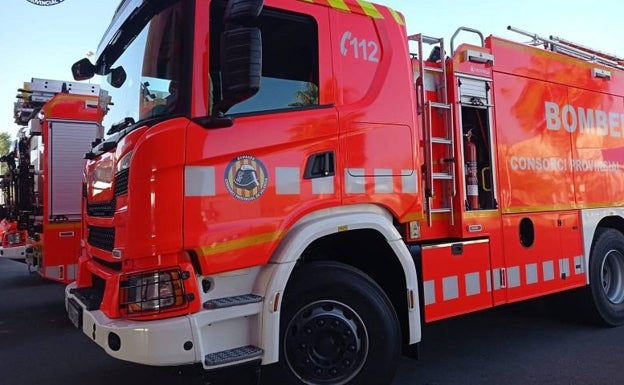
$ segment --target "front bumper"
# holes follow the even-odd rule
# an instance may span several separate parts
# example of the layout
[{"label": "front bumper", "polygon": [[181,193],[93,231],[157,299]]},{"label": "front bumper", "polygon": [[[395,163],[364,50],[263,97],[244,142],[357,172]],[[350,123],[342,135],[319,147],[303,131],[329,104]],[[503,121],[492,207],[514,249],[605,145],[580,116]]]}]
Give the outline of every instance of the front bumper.
[{"label": "front bumper", "polygon": [[[75,282],[65,288],[65,305],[70,319],[82,332],[106,351],[112,357],[123,360],[153,366],[177,366],[201,363],[206,370],[244,362],[240,361],[225,361],[216,364],[208,358],[233,349],[255,344],[260,339],[256,332],[259,328],[259,315],[263,306],[262,302],[250,303],[240,306],[215,309],[203,309],[196,313],[161,320],[145,321],[134,321],[122,319],[110,319],[101,310],[87,310],[87,306],[70,291],[77,286]],[[255,355],[248,360],[261,358]]]},{"label": "front bumper", "polygon": [[0,258],[17,259],[26,259],[26,250],[27,246],[23,245],[23,246],[10,247],[4,248],[5,247],[0,247]]},{"label": "front bumper", "polygon": [[78,326],[82,332],[101,347],[110,355],[118,359],[149,365],[160,366],[170,366],[191,364],[199,361],[196,352],[196,344],[194,339],[191,316],[182,316],[169,319],[142,322],[117,319],[108,319],[101,310],[87,311],[84,304],[69,291],[77,285],[73,283],[65,288],[65,305],[69,314],[71,306],[77,307],[78,314],[81,322]]}]

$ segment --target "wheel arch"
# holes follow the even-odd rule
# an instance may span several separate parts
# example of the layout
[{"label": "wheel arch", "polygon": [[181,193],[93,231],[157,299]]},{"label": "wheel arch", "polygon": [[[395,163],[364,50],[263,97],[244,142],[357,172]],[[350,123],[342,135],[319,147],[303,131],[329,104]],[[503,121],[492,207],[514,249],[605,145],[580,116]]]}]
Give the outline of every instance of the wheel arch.
[{"label": "wheel arch", "polygon": [[[320,211],[302,218],[286,235],[257,281],[257,288],[263,288],[265,292],[265,301],[260,324],[261,345],[265,352],[262,364],[277,362],[279,358],[280,307],[285,290],[296,264],[314,261],[337,261],[359,269],[372,278],[382,289],[393,304],[401,325],[404,343],[412,344],[421,341],[421,332],[418,285],[415,265],[408,249],[394,225],[392,215],[387,211],[375,205],[352,205]],[[379,251],[384,257],[371,260],[370,256]],[[357,257],[357,251],[365,253],[368,258]],[[408,306],[408,299],[411,294],[413,307]],[[350,253],[343,253],[346,249]]]},{"label": "wheel arch", "polygon": [[624,208],[610,208],[608,209],[590,209],[581,211],[583,235],[583,248],[585,257],[584,260],[587,284],[590,284],[590,277],[589,270],[592,247],[596,238],[598,228],[612,228],[624,234]]}]

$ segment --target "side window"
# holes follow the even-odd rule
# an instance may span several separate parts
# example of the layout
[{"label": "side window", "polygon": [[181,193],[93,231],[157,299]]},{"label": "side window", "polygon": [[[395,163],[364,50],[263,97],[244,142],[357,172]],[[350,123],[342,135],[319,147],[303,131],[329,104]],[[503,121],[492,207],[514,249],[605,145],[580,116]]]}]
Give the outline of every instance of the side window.
[{"label": "side window", "polygon": [[[303,108],[319,105],[318,27],[315,20],[309,16],[277,10],[265,7],[257,22],[262,34],[262,74],[259,92],[251,98],[234,106],[229,110],[227,114],[237,114]],[[218,38],[221,31],[214,27],[211,34],[211,75],[214,100],[220,100],[218,81],[219,77]],[[217,15],[222,16],[224,11],[213,8]],[[214,16],[211,25],[222,25],[222,23],[214,23]]]}]

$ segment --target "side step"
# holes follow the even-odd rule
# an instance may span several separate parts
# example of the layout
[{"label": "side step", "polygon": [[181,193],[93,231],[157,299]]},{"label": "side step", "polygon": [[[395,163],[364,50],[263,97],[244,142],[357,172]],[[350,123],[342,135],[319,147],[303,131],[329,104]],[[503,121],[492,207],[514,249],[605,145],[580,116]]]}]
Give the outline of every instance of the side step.
[{"label": "side step", "polygon": [[264,349],[251,345],[246,346],[240,347],[219,352],[212,353],[205,355],[205,365],[208,367],[212,367],[230,364],[236,362],[243,362],[261,358]]},{"label": "side step", "polygon": [[204,302],[203,307],[209,310],[217,309],[243,305],[253,303],[261,302],[264,297],[253,294],[246,294],[237,296],[220,298],[211,300]]}]

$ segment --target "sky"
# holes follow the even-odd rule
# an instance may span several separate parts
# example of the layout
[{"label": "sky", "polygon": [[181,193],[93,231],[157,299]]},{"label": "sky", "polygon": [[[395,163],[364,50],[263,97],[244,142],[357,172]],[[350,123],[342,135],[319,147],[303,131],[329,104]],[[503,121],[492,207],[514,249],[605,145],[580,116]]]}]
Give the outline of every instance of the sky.
[{"label": "sky", "polygon": [[[25,0],[3,0],[0,15],[0,130],[15,134],[19,127],[13,123],[13,105],[18,88],[33,77],[57,80],[72,80],[70,68],[74,62],[86,56],[87,52],[96,50],[98,44],[109,23],[118,4],[118,0],[64,0],[56,5],[46,6],[35,5]],[[546,37],[554,35],[603,51],[624,57],[624,46],[621,35],[616,32],[621,24],[621,16],[624,12],[624,3],[620,0],[605,0],[594,3],[564,0],[445,0],[440,2],[411,0],[381,0],[377,2],[391,7],[406,15],[408,34],[422,33],[428,36],[450,38],[457,28],[461,26],[479,29],[485,36],[494,35],[516,41],[529,41],[527,37],[505,30],[510,25]],[[456,42],[475,42],[471,35],[459,35]]]}]

